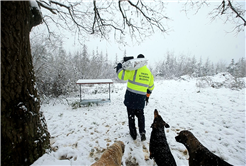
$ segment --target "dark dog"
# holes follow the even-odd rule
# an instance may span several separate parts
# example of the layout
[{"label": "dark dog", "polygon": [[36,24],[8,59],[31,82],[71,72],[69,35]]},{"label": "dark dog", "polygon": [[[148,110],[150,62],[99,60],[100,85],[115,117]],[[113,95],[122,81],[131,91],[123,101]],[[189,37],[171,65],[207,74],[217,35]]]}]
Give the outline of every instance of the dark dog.
[{"label": "dark dog", "polygon": [[185,130],[183,130],[175,137],[176,141],[182,143],[187,148],[189,155],[189,166],[233,166],[231,165],[220,158],[211,152],[199,142],[197,138],[189,131]]},{"label": "dark dog", "polygon": [[164,127],[169,128],[169,126],[162,118],[158,113],[158,112],[155,108],[154,115],[154,121],[152,125],[151,124],[152,130],[150,140],[149,150],[150,152],[150,159],[154,158],[154,159],[158,166],[176,166],[176,163],[174,159],[173,155],[172,155],[167,142],[165,134]]}]

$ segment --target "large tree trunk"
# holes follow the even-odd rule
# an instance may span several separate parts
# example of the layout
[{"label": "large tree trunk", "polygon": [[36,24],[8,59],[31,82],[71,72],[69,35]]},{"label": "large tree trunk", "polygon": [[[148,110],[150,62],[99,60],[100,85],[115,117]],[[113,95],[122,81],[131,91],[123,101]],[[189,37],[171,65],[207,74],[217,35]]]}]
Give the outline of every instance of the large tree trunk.
[{"label": "large tree trunk", "polygon": [[40,107],[39,101],[35,87],[35,78],[33,70],[32,58],[31,54],[29,37],[29,33],[32,27],[41,23],[41,15],[36,15],[35,11],[31,11],[30,5],[28,1],[2,1],[1,4],[1,159],[2,165],[29,165],[45,153],[45,149],[49,148],[49,135],[44,117],[42,115],[39,111]]}]

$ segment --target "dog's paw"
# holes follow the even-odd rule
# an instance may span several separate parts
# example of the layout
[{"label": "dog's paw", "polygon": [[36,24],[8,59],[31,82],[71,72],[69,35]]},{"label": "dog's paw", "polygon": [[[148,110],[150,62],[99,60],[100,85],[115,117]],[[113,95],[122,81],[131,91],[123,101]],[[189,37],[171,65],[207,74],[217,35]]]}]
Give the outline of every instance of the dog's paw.
[{"label": "dog's paw", "polygon": [[150,153],[149,157],[150,159],[154,159],[154,157],[152,153]]}]

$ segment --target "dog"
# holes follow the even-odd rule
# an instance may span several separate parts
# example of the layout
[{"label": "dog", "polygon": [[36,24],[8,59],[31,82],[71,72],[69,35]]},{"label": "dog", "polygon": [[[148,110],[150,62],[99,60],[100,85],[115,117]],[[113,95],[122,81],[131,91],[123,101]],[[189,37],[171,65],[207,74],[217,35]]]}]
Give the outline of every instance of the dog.
[{"label": "dog", "polygon": [[181,143],[187,148],[189,155],[189,166],[232,166],[232,165],[226,162],[219,157],[214,154],[207,149],[206,147],[201,144],[198,140],[191,132],[187,130],[182,130],[175,138],[177,142]]},{"label": "dog", "polygon": [[158,113],[157,109],[155,109],[154,112],[154,120],[152,125],[151,126],[152,130],[151,134],[149,147],[150,155],[150,159],[154,159],[154,160],[158,166],[176,166],[176,163],[168,145],[165,134],[164,127],[169,128],[169,126],[162,118]]},{"label": "dog", "polygon": [[125,146],[123,142],[121,141],[117,141],[106,150],[104,152],[98,161],[97,161],[93,164],[91,166],[121,166],[121,163],[122,157],[124,153]]}]

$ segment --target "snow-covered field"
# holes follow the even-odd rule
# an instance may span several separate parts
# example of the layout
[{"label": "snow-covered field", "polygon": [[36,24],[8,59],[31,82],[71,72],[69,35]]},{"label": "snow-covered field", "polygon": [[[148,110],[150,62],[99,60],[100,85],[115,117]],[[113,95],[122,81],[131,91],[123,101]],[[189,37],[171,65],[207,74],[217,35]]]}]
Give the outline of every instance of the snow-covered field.
[{"label": "snow-covered field", "polygon": [[[245,89],[239,90],[233,90],[223,87],[217,89],[210,87],[198,88],[196,79],[188,80],[163,80],[155,81],[155,89],[150,97],[149,104],[145,109],[146,133],[147,141],[141,142],[138,135],[137,141],[133,141],[129,134],[127,114],[126,108],[123,103],[124,95],[126,87],[126,83],[115,83],[110,87],[113,91],[111,94],[111,103],[107,103],[99,105],[83,106],[79,108],[73,109],[71,105],[80,99],[75,95],[66,99],[52,100],[47,104],[42,104],[41,111],[44,113],[51,136],[51,141],[52,151],[45,154],[36,161],[32,166],[41,165],[91,165],[102,154],[105,149],[117,140],[122,140],[125,144],[125,152],[122,159],[122,165],[126,166],[141,165],[154,165],[153,160],[145,160],[143,147],[149,148],[149,142],[151,131],[150,127],[153,121],[154,115],[154,109],[157,109],[164,120],[170,125],[170,129],[165,129],[167,139],[169,146],[178,166],[188,165],[188,156],[185,146],[175,141],[175,137],[180,130],[190,130],[199,140],[199,141],[211,151],[221,157],[226,161],[233,165],[238,166],[246,165],[245,142]],[[107,93],[100,93],[100,91],[109,87],[107,86],[100,85],[88,88],[91,90],[97,89],[98,93],[82,96],[93,98],[99,97],[104,98],[108,97]]]}]

